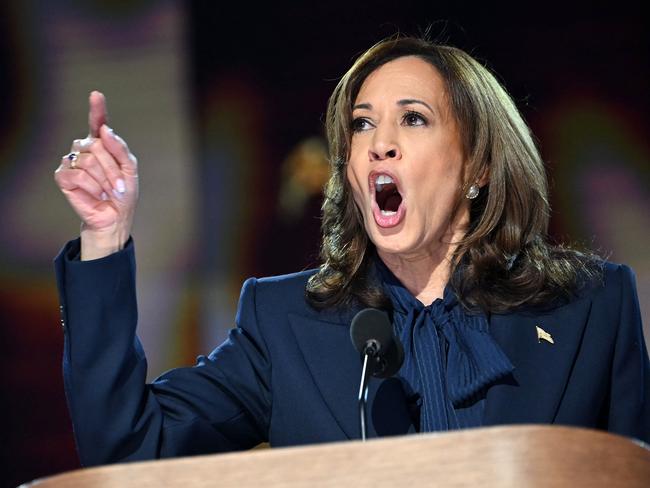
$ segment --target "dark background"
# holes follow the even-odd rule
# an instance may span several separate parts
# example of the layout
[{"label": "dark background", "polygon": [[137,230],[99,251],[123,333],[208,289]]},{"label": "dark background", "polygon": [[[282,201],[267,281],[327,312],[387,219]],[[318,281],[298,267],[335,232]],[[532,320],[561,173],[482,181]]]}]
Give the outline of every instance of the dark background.
[{"label": "dark background", "polygon": [[[650,108],[647,16],[642,15],[641,3],[614,2],[581,6],[569,3],[487,3],[455,2],[453,7],[432,2],[302,2],[254,7],[248,2],[218,5],[214,2],[68,2],[0,6],[0,191],[0,204],[6,217],[13,209],[10,202],[20,193],[25,158],[35,158],[33,127],[57,123],[47,107],[48,79],[60,55],[39,30],[54,11],[74,12],[76,21],[101,24],[100,35],[111,34],[111,42],[138,44],[138,35],[125,40],[120,32],[146,32],[149,12],[165,8],[183,17],[184,88],[192,151],[186,170],[195,175],[192,195],[196,202],[190,241],[196,242],[183,266],[185,319],[178,329],[183,347],[156,363],[164,368],[192,362],[194,356],[217,345],[205,342],[201,304],[213,272],[228,277],[228,303],[234,300],[243,278],[290,272],[317,264],[319,195],[311,195],[291,217],[276,209],[287,180],[284,161],[306,137],[322,140],[324,112],[329,93],[357,55],[379,40],[397,32],[417,35],[428,29],[432,38],[465,49],[497,73],[531,126],[549,170],[554,210],[551,233],[557,239],[581,242],[635,268],[646,322],[650,272],[646,247],[649,228],[648,141]],[[66,408],[60,371],[62,344],[51,260],[64,242],[55,239],[40,259],[30,258],[34,239],[17,233],[4,221],[1,241],[5,255],[0,273],[0,358],[2,381],[2,486],[8,486],[79,467]],[[74,223],[60,198],[54,194],[31,196],[57,208]],[[230,153],[252,162],[242,169]],[[138,118],[138,113],[121,111],[121,119]],[[47,60],[38,43],[49,44]],[[127,134],[133,146],[138,131]],[[120,77],[120,58],[113,65]],[[50,156],[55,163],[62,150]],[[620,218],[610,219],[612,208]],[[123,77],[135,76],[125,69]],[[68,140],[57,142],[64,149]],[[51,178],[52,163],[45,177]]]}]

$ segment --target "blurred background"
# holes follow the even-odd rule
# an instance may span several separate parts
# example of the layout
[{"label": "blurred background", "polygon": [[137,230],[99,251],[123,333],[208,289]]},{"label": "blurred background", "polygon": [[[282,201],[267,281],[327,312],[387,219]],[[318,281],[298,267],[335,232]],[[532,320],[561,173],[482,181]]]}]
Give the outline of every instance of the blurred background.
[{"label": "blurred background", "polygon": [[111,127],[127,140],[140,161],[141,196],[134,233],[138,258],[139,332],[150,362],[150,379],[173,366],[193,364],[196,354],[207,353],[223,339],[232,325],[241,282],[247,277],[292,272],[318,264],[320,189],[327,175],[323,129],[326,102],[337,81],[356,56],[378,40],[398,32],[417,35],[430,27],[432,37],[468,50],[495,72],[515,99],[537,138],[550,175],[553,207],[552,236],[559,240],[580,243],[636,270],[646,336],[650,338],[650,168],[649,30],[639,2],[579,5],[543,3],[454,2],[454,7],[411,1],[269,3],[260,8],[247,2],[119,1],[80,0],[38,2],[30,1],[0,3],[0,204],[2,222],[0,240],[0,373],[2,380],[2,487],[78,467],[61,381],[62,338],[52,260],[64,243],[78,235],[79,223],[54,184],[53,173],[73,139],[87,135],[87,93],[96,88],[106,93]]}]

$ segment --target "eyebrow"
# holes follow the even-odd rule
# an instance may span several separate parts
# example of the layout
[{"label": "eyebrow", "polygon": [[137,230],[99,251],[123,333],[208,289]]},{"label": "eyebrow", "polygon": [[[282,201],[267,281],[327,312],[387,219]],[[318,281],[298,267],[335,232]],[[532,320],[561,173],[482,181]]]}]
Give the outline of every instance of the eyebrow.
[{"label": "eyebrow", "polygon": [[[430,110],[431,112],[435,113],[431,106],[425,102],[417,99],[402,99],[396,102],[398,106],[403,106],[415,104],[419,104],[424,106]],[[360,104],[354,105],[352,110],[361,109],[372,110],[372,104],[368,103],[364,103]]]}]

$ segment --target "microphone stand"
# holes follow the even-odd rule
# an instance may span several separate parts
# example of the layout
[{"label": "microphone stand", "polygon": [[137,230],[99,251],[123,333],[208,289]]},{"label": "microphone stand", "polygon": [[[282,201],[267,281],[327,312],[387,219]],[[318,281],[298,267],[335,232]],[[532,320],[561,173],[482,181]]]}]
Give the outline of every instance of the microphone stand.
[{"label": "microphone stand", "polygon": [[358,397],[359,417],[361,437],[362,441],[366,442],[367,432],[367,417],[366,406],[367,402],[369,373],[368,364],[370,355],[366,353],[364,357],[362,373],[360,387]]},{"label": "microphone stand", "polygon": [[[361,437],[362,441],[366,441],[367,435],[367,409],[368,383],[371,368],[373,371],[373,374],[378,372],[382,365],[379,360],[378,353],[381,345],[374,339],[369,339],[364,348],[364,359],[361,380],[358,397],[359,417]],[[371,360],[375,360],[376,364],[371,367],[370,362]]]},{"label": "microphone stand", "polygon": [[395,337],[389,317],[386,313],[378,309],[366,308],[355,315],[351,322],[350,337],[355,348],[363,357],[363,365],[358,397],[358,409],[360,430],[362,442],[367,440],[367,405],[369,374],[380,378],[387,378],[397,373],[404,361],[404,351],[401,342]]}]

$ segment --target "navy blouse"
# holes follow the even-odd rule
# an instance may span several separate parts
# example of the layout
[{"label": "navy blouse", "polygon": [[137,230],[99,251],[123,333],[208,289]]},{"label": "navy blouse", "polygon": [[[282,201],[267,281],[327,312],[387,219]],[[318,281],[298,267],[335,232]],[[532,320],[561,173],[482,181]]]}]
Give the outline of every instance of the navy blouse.
[{"label": "navy blouse", "polygon": [[404,347],[405,357],[404,363],[397,376],[402,382],[407,394],[413,401],[419,414],[419,425],[422,432],[439,431],[481,426],[486,392],[490,385],[512,372],[514,368],[509,359],[490,335],[487,318],[482,314],[467,314],[448,284],[444,291],[444,296],[425,306],[406,289],[378,257],[377,268],[385,290],[393,305],[393,326]]}]

